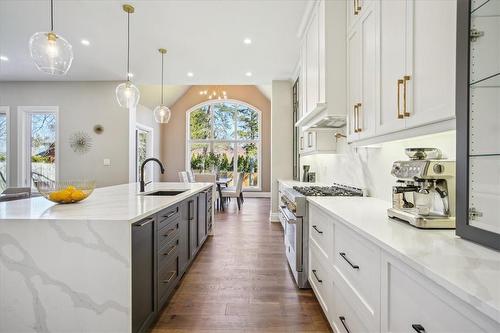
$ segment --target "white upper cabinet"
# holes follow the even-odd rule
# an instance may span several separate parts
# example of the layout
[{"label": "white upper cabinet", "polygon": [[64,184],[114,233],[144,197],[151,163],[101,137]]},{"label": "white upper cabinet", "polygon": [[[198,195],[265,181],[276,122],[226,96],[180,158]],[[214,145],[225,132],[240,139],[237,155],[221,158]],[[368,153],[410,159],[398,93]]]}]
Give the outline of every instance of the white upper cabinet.
[{"label": "white upper cabinet", "polygon": [[320,0],[312,2],[312,10],[306,19],[307,23],[303,33],[301,59],[301,81],[305,82],[304,105],[303,114],[296,124],[304,130],[314,130],[327,128],[342,127],[346,124],[346,14],[346,1],[338,1]]},{"label": "white upper cabinet", "polygon": [[408,0],[383,0],[379,2],[380,30],[380,62],[379,66],[380,80],[380,106],[379,111],[376,115],[377,134],[383,134],[404,129],[405,124],[404,119],[405,106],[404,87],[405,83],[404,78],[406,71],[406,50],[407,40],[406,29],[407,21],[406,19]]},{"label": "white upper cabinet", "polygon": [[348,35],[347,44],[348,55],[347,59],[348,65],[348,121],[348,141],[354,141],[375,135],[375,114],[378,108],[378,86],[376,69],[377,61],[377,55],[376,40],[378,28],[378,22],[376,14],[372,7],[368,7],[363,13],[357,23]]},{"label": "white upper cabinet", "polygon": [[319,23],[318,12],[316,9],[312,14],[311,20],[306,35],[306,76],[306,112],[312,111],[316,106],[319,101]]},{"label": "white upper cabinet", "polygon": [[405,118],[406,128],[418,126],[455,117],[455,100],[456,44],[456,1],[449,1],[419,0],[409,2],[409,38],[408,53],[412,58],[407,67],[407,74],[410,78],[408,85],[409,100],[408,105],[408,114]]},{"label": "white upper cabinet", "polygon": [[[355,1],[349,2],[351,10],[347,10],[348,26],[347,42],[350,43],[353,36],[359,33],[361,37],[356,42],[361,43],[361,70],[348,65],[348,87],[352,88],[350,75],[361,75],[361,81],[358,85],[361,96],[360,106],[353,109],[352,93],[347,94],[350,104],[348,108],[350,124],[349,135],[354,129],[353,122],[357,123],[355,135],[348,136],[350,142],[398,132],[400,137],[404,137],[404,130],[417,127],[422,128],[422,134],[426,133],[424,125],[439,123],[455,118],[456,5],[456,1],[413,0],[384,0],[359,2]],[[355,58],[351,53],[354,47],[348,46],[348,55],[350,59]],[[355,15],[354,7],[358,2],[362,8]],[[439,131],[438,127],[427,127],[429,131]]]}]

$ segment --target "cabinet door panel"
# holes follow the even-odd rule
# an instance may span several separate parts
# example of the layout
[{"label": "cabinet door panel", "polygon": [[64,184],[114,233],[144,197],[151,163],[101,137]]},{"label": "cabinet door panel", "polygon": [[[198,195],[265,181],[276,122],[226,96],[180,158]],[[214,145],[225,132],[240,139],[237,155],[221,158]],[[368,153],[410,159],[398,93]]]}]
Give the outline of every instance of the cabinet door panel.
[{"label": "cabinet door panel", "polygon": [[359,135],[360,139],[369,137],[375,135],[375,116],[378,109],[377,104],[378,87],[376,71],[377,53],[376,43],[377,39],[378,24],[375,11],[369,7],[361,20],[360,27],[362,35],[362,60],[361,64],[362,68],[361,78],[362,84],[362,97],[360,101],[361,105],[358,110],[360,130]]},{"label": "cabinet door panel", "polygon": [[[471,29],[474,29],[479,32],[483,33],[483,35],[477,39],[471,40],[471,55],[472,57],[470,65],[470,82],[477,82],[493,75],[497,74],[495,82],[498,87],[500,80],[500,57],[500,16],[480,16],[474,15],[471,19]],[[484,13],[487,15],[491,15],[491,13]]]},{"label": "cabinet door panel", "polygon": [[132,225],[132,332],[139,332],[145,330],[155,314],[155,293],[156,295],[155,280],[156,269],[155,262],[155,229],[156,227],[154,218],[148,218]]},{"label": "cabinet door panel", "polygon": [[469,119],[470,123],[470,155],[487,154],[500,154],[500,111],[500,87],[477,87],[470,90],[470,115]]},{"label": "cabinet door panel", "polygon": [[347,131],[348,137],[348,141],[353,141],[358,139],[358,133],[355,132],[357,125],[356,121],[355,106],[361,98],[361,69],[360,67],[362,63],[362,40],[361,31],[359,28],[353,30],[348,37],[347,43],[348,55],[348,111],[348,126]]},{"label": "cabinet door panel", "polygon": [[455,117],[455,96],[456,48],[456,1],[420,0],[408,2],[409,7],[408,60],[406,75],[410,75],[410,79],[407,83],[408,96],[407,107],[409,115],[406,119],[406,128],[427,124]]},{"label": "cabinet door panel", "polygon": [[[380,80],[380,108],[377,114],[376,130],[377,134],[383,134],[399,130],[404,129],[405,123],[404,119],[398,119],[398,80],[403,79],[406,63],[405,59],[406,33],[406,24],[407,0],[384,0],[379,3],[380,7]],[[402,113],[402,99],[400,105]]]},{"label": "cabinet door panel", "polygon": [[486,332],[467,317],[457,311],[446,303],[431,290],[426,287],[434,282],[427,281],[409,268],[403,267],[391,260],[384,266],[386,270],[384,281],[384,292],[383,297],[386,298],[386,313],[382,315],[383,320],[382,327],[382,332],[416,332],[412,325],[421,325],[425,330],[425,332],[441,332],[446,333],[463,332]]},{"label": "cabinet door panel", "polygon": [[500,215],[500,156],[483,157],[474,157],[470,158],[470,173],[469,196],[469,207],[474,208],[482,215],[469,220],[469,225],[500,234],[500,221],[498,218]]},{"label": "cabinet door panel", "polygon": [[188,201],[184,201],[179,207],[181,216],[179,238],[179,269],[182,275],[187,267],[189,262],[190,256],[189,247],[190,249],[189,238],[189,225],[190,221],[189,220]]},{"label": "cabinet door panel", "polygon": [[307,54],[306,59],[307,65],[306,69],[307,73],[306,81],[307,85],[306,99],[307,103],[306,112],[311,112],[316,106],[319,100],[319,23],[317,11],[314,11],[312,16],[310,24],[306,34],[307,38]]},{"label": "cabinet door panel", "polygon": [[206,236],[207,232],[207,224],[206,226],[207,220],[206,212],[207,206],[207,192],[203,192],[199,194],[198,199],[198,246],[201,246]]}]

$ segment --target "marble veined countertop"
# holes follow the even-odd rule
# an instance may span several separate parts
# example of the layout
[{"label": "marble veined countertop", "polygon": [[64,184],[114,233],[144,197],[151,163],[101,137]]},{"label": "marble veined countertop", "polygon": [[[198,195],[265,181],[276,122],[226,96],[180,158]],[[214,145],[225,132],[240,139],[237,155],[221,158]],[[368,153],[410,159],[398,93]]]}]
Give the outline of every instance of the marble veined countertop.
[{"label": "marble veined countertop", "polygon": [[344,224],[375,243],[383,249],[403,261],[411,267],[426,276],[464,301],[500,323],[500,252],[496,251],[457,237],[454,230],[421,230],[402,222],[393,221],[388,219],[386,209],[392,206],[389,202],[369,197],[308,197],[308,201],[312,204],[319,207]]},{"label": "marble veined countertop", "polygon": [[[80,202],[72,204],[55,204],[42,197],[37,197],[14,201],[0,202],[0,225],[3,221],[14,220],[71,220],[128,221],[132,223],[157,212],[171,205],[181,201],[214,185],[209,183],[190,183],[158,182],[147,184],[145,194],[139,194],[139,183],[134,183],[98,188],[86,199]],[[147,196],[143,195],[159,190],[187,190],[183,193],[175,196]]]}]

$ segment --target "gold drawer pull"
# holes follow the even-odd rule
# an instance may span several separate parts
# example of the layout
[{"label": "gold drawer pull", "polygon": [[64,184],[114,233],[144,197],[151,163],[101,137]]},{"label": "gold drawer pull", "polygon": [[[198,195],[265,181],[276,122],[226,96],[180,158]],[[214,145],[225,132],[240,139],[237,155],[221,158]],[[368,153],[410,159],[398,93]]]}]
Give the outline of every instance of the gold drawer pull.
[{"label": "gold drawer pull", "polygon": [[363,129],[362,130],[360,123],[361,125],[360,116],[360,110],[362,106],[362,105],[363,104],[359,103],[357,105],[357,132],[361,132]]},{"label": "gold drawer pull", "polygon": [[358,15],[360,12],[362,8],[360,4],[359,5],[359,0],[353,0],[354,15]]},{"label": "gold drawer pull", "polygon": [[411,80],[409,75],[405,75],[403,79],[403,116],[405,117],[409,117],[411,113],[407,112],[407,81]]},{"label": "gold drawer pull", "polygon": [[404,85],[404,80],[399,79],[397,82],[397,118],[399,119],[403,119],[404,117],[403,113],[402,115],[401,113],[401,109],[400,104],[401,104],[400,99],[400,88],[403,83]]},{"label": "gold drawer pull", "polygon": [[353,107],[353,127],[354,133],[358,133],[358,104],[355,104]]}]

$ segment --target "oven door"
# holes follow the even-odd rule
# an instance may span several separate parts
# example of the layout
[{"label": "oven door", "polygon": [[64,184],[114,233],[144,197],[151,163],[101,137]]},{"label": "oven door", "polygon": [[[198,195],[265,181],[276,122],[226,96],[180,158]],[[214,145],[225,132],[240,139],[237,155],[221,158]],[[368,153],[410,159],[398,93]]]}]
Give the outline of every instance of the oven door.
[{"label": "oven door", "polygon": [[303,222],[302,218],[296,216],[285,206],[280,206],[280,215],[282,215],[285,221],[286,226],[285,229],[285,246],[287,259],[291,268],[297,272],[302,272],[303,268],[303,234],[302,230],[303,226]]}]

